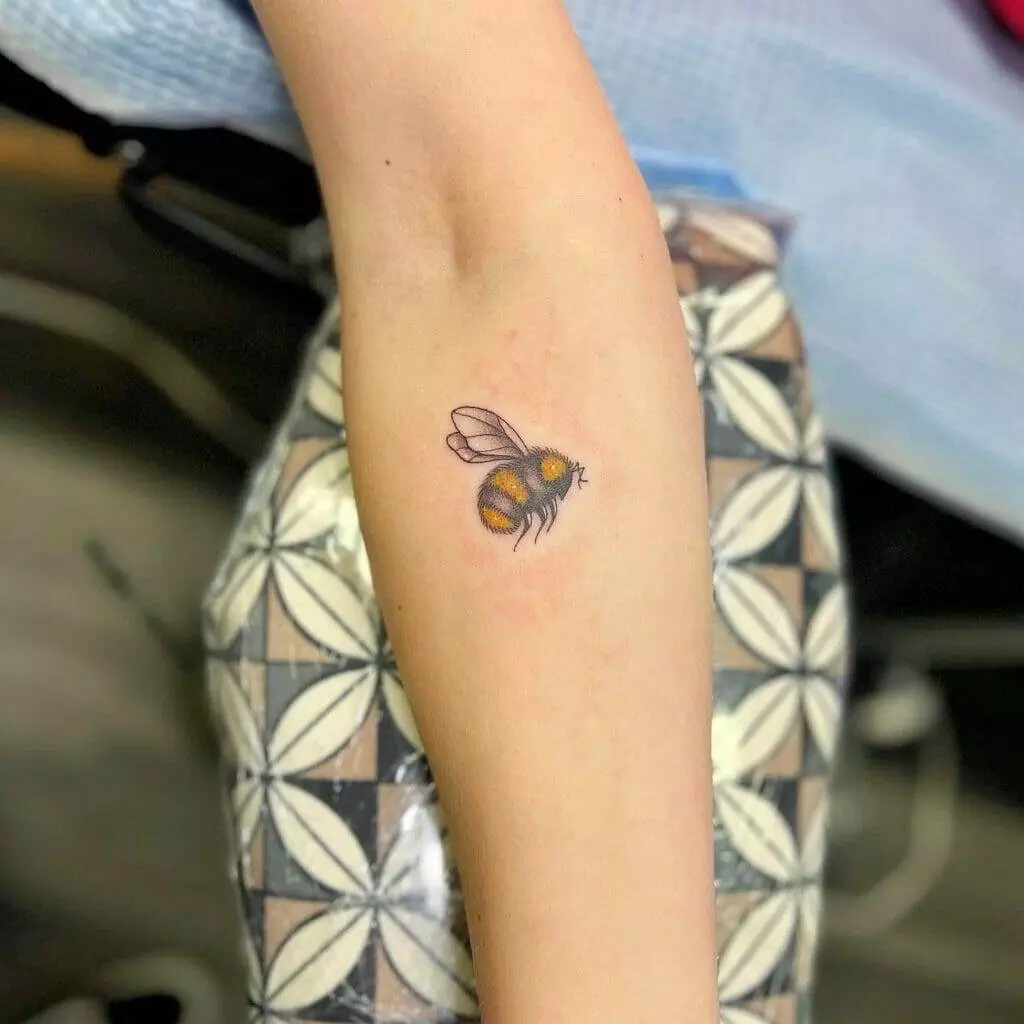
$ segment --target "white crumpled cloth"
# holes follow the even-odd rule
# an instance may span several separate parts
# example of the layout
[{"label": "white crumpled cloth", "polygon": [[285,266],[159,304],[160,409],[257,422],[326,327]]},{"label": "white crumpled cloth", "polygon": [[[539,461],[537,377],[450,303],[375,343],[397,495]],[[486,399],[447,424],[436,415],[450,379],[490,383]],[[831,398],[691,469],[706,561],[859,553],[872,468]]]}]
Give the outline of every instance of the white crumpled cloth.
[{"label": "white crumpled cloth", "polygon": [[[843,3],[781,0],[567,0],[629,141],[659,150],[671,161],[708,160],[734,170],[756,197],[794,212],[799,222],[788,263],[789,287],[804,323],[818,402],[832,435],[901,477],[1024,539],[1024,348],[1019,339],[1024,303],[1024,53],[988,32],[970,0],[847,0]],[[276,69],[244,0],[0,0],[0,50],[81,105],[119,120],[176,125],[223,123],[301,151],[301,136]]]}]

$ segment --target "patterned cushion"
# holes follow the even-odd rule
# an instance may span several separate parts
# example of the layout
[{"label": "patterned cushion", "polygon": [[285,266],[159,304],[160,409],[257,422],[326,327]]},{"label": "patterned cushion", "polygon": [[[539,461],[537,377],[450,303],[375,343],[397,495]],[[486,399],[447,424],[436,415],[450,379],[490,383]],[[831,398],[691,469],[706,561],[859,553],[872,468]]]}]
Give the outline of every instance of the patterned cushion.
[{"label": "patterned cushion", "polygon": [[[293,401],[265,461],[254,477],[232,541],[204,609],[210,688],[234,767],[232,803],[238,849],[236,869],[247,917],[252,1003],[257,1020],[445,1022],[477,1016],[476,992],[458,883],[422,749],[376,603],[355,507],[347,459],[336,305],[313,338]],[[834,505],[820,422],[810,402],[797,324],[775,274],[785,227],[766,216],[666,195],[658,199],[704,402],[715,567],[714,704],[715,835],[720,995],[727,1024],[807,1024],[819,916],[829,773],[839,727],[847,628]]]}]

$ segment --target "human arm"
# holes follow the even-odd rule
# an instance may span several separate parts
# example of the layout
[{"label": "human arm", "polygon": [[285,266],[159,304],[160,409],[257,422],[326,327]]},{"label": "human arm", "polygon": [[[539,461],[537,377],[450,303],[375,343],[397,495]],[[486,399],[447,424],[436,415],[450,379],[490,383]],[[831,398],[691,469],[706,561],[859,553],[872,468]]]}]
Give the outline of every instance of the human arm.
[{"label": "human arm", "polygon": [[[450,0],[446,3],[264,0],[257,5],[310,137],[330,217],[342,297],[345,394],[350,456],[378,594],[452,829],[466,896],[484,1016],[491,1023],[608,1019],[711,1022],[716,1017],[710,823],[707,519],[699,410],[672,274],[653,208],[560,3],[555,0],[523,0],[506,8],[487,0]],[[588,484],[555,501],[558,519],[536,542],[487,532],[481,523],[476,492],[493,463],[464,463],[446,443],[451,411],[468,404],[500,412],[531,445],[550,445],[585,465]]]}]

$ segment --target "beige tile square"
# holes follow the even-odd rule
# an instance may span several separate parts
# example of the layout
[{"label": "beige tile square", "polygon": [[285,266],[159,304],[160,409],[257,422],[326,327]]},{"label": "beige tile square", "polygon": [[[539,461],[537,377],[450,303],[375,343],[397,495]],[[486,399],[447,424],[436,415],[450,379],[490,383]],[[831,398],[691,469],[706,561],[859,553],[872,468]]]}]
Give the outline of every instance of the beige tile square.
[{"label": "beige tile square", "polygon": [[781,597],[793,620],[800,627],[803,622],[804,609],[803,596],[804,575],[802,567],[761,565],[753,566],[753,572],[766,583]]},{"label": "beige tile square", "polygon": [[301,632],[285,609],[275,586],[271,585],[267,591],[267,660],[274,662],[316,664],[329,662],[329,657]]},{"label": "beige tile square", "polygon": [[691,294],[698,290],[699,284],[697,269],[692,261],[683,259],[673,261],[673,268],[678,294],[684,296]]},{"label": "beige tile square", "polygon": [[739,268],[754,267],[749,258],[736,252],[713,238],[705,232],[697,228],[691,228],[689,232],[689,252],[691,257],[695,262],[704,264],[710,267],[726,267]]},{"label": "beige tile square", "polygon": [[795,994],[784,994],[761,1000],[753,1000],[743,1005],[773,1024],[795,1024],[797,1008]]},{"label": "beige tile square", "polygon": [[398,976],[383,950],[378,946],[376,953],[376,981],[375,1018],[385,1020],[433,1021],[439,1018],[438,1009],[423,1001],[413,994]]},{"label": "beige tile square", "polygon": [[378,706],[375,702],[358,732],[348,744],[333,757],[302,774],[302,778],[340,780],[361,780],[370,781],[376,778],[378,763],[378,733],[381,713]]},{"label": "beige tile square", "polygon": [[801,517],[801,560],[806,569],[825,572],[836,571],[837,567],[836,561],[830,555],[822,544],[809,515],[805,514]]},{"label": "beige tile square", "polygon": [[800,781],[797,796],[796,830],[798,842],[802,845],[809,826],[815,814],[823,801],[827,801],[829,787],[827,778],[823,776],[806,776]]},{"label": "beige tile square", "polygon": [[793,314],[789,312],[777,329],[757,346],[748,351],[751,356],[764,359],[773,359],[786,362],[795,362],[803,358],[803,350],[801,333]]},{"label": "beige tile square", "polygon": [[378,851],[382,857],[396,838],[404,817],[410,810],[430,803],[432,798],[430,788],[423,786],[381,784],[378,788]]},{"label": "beige tile square", "polygon": [[802,772],[804,748],[806,740],[804,723],[801,715],[797,715],[787,737],[773,755],[760,766],[759,773],[775,778],[786,777],[798,777]]},{"label": "beige tile square", "polygon": [[279,897],[267,896],[264,901],[264,967],[269,964],[285,940],[303,923],[325,910],[330,904],[319,901],[302,901]]},{"label": "beige tile square", "polygon": [[759,461],[750,459],[726,458],[716,457],[708,461],[709,509],[712,521],[719,515],[726,502],[744,480],[759,470],[762,465]]},{"label": "beige tile square", "polygon": [[761,901],[763,894],[751,892],[752,893],[719,892],[716,898],[716,950],[720,956],[732,935],[750,911]]},{"label": "beige tile square", "polygon": [[716,613],[712,623],[712,663],[715,670],[723,669],[765,671],[769,669],[769,665],[754,654],[736,638],[720,615]]}]

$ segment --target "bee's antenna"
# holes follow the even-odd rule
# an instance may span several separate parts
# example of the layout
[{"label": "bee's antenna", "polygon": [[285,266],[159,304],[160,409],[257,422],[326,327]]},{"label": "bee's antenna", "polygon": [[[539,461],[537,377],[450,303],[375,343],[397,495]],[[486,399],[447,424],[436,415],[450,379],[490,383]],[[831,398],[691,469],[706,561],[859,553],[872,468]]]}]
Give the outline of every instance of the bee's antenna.
[{"label": "bee's antenna", "polygon": [[576,462],[574,468],[578,475],[577,480],[577,485],[579,489],[582,485],[589,482],[585,477],[585,467]]}]

